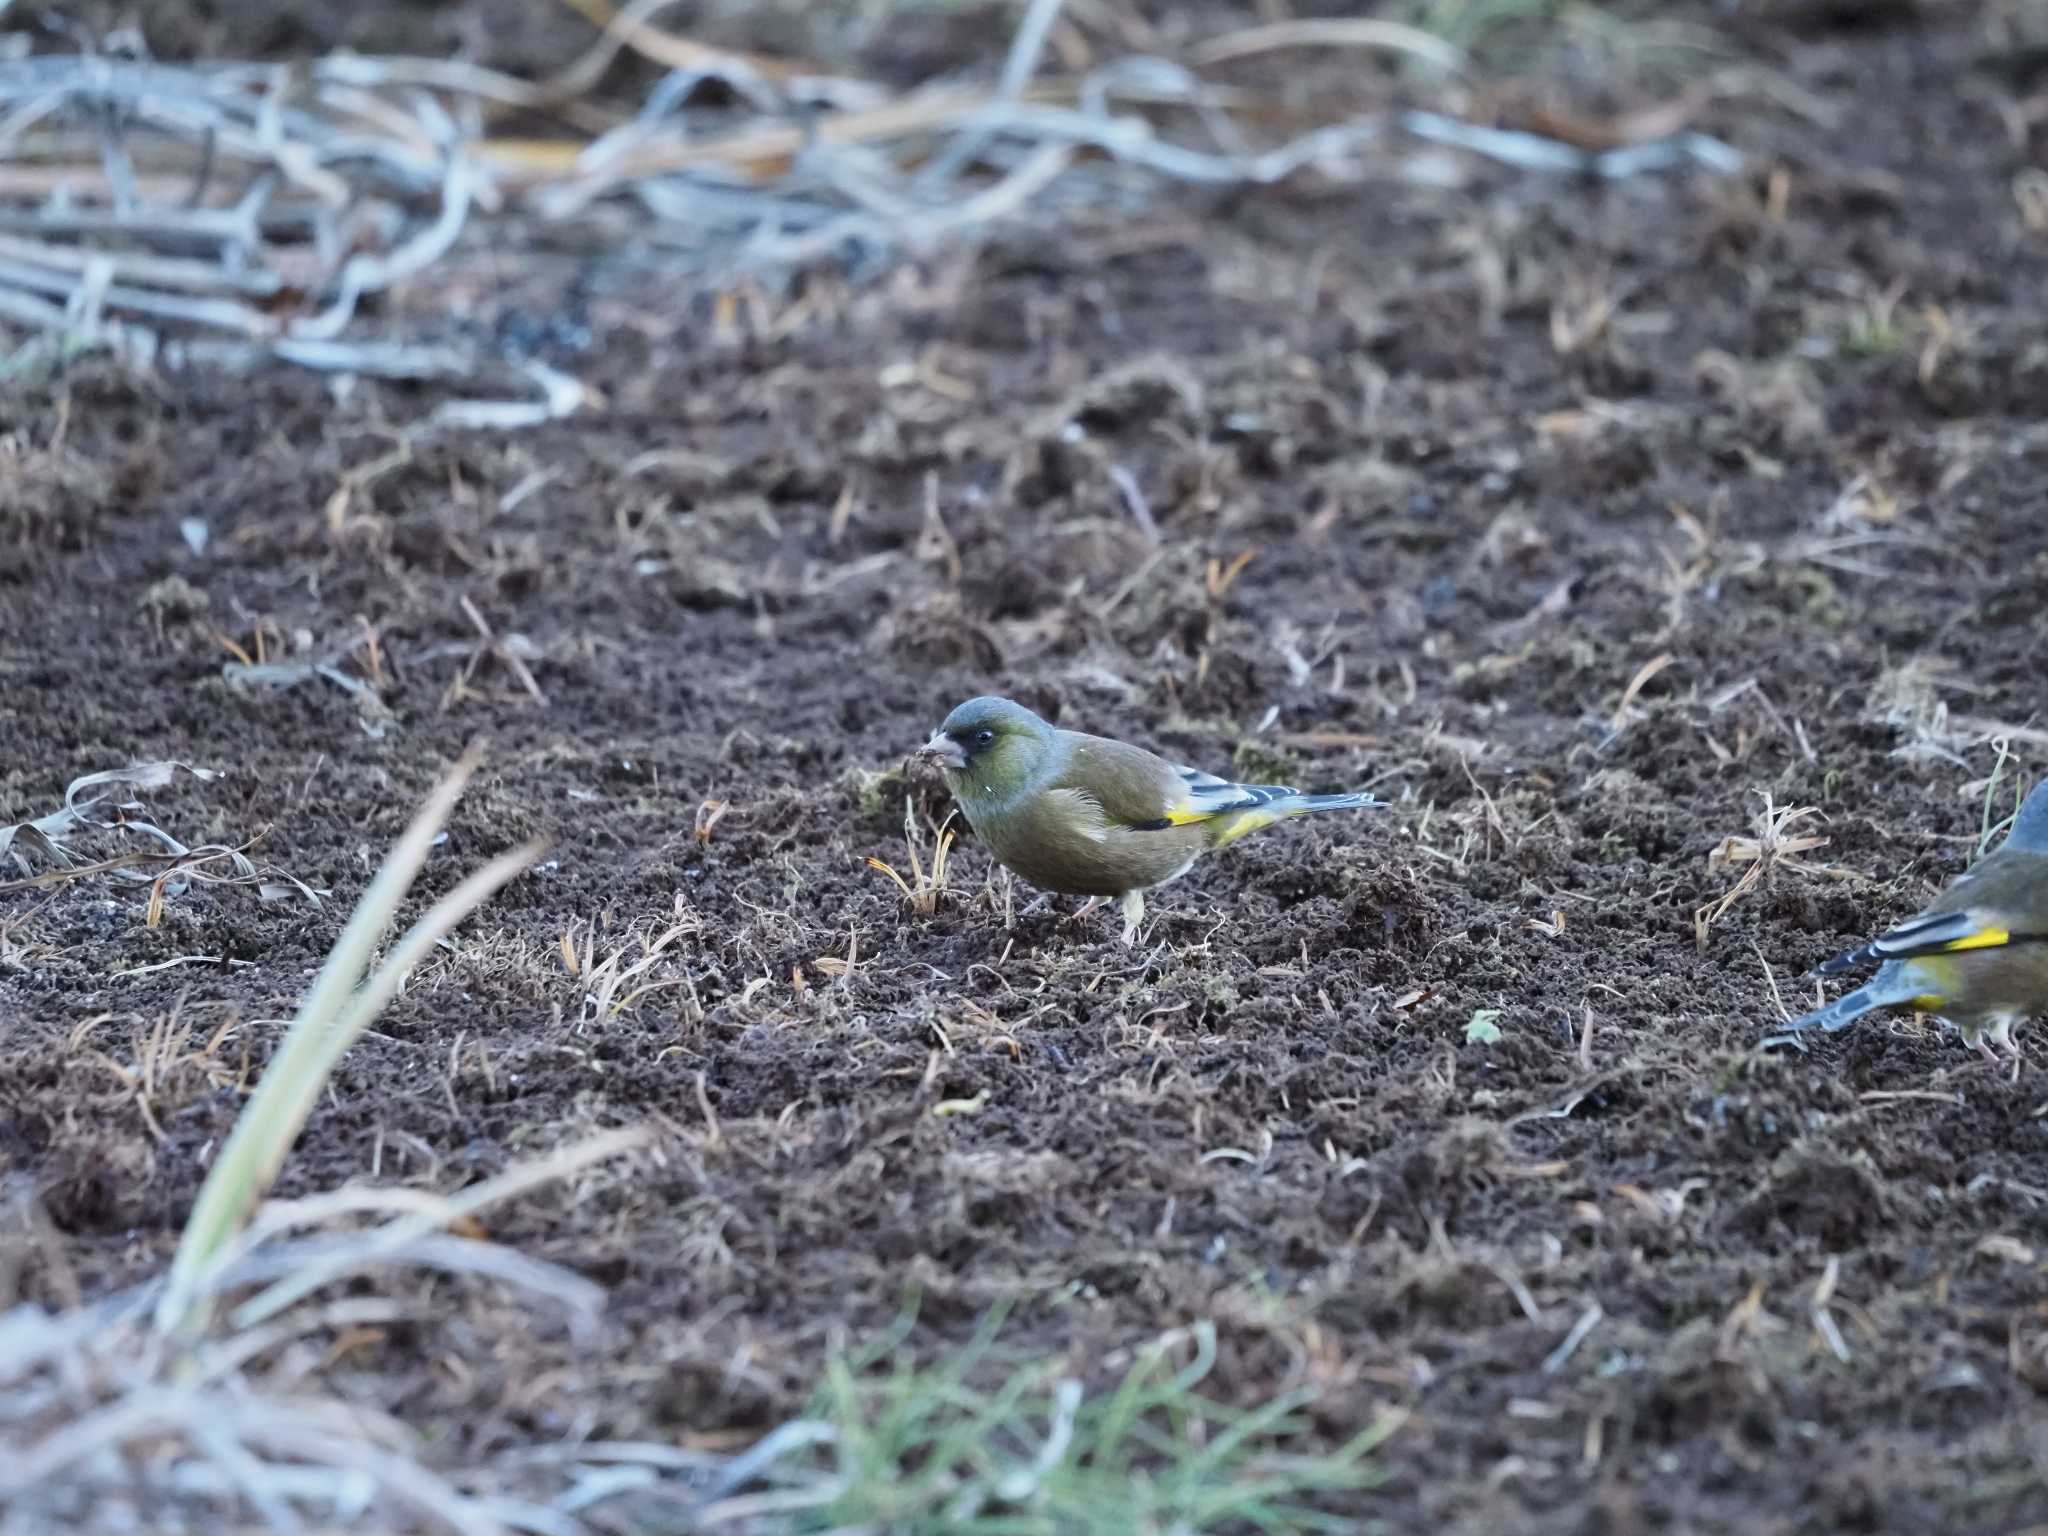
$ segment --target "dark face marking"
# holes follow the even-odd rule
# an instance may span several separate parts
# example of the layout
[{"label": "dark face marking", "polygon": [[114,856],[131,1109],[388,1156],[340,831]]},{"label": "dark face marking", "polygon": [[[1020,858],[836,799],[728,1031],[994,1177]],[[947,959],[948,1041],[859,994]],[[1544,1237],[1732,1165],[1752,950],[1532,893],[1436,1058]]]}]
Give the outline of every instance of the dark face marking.
[{"label": "dark face marking", "polygon": [[955,772],[960,772],[986,760],[987,754],[997,746],[1004,733],[998,724],[971,721],[936,733],[923,751],[926,756]]},{"label": "dark face marking", "polygon": [[999,719],[982,716],[970,718],[941,731],[936,740],[947,742],[956,748],[965,764],[978,764],[1010,734]]}]

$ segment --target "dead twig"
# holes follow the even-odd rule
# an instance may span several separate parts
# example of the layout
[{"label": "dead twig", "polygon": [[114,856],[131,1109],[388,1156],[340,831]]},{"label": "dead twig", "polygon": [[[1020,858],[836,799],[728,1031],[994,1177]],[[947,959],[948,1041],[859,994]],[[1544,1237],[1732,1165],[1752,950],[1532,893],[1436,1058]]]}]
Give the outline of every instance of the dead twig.
[{"label": "dead twig", "polygon": [[445,706],[464,691],[479,662],[488,654],[508,669],[535,702],[545,706],[547,699],[528,667],[521,651],[531,652],[531,647],[522,637],[514,636],[502,641],[465,593],[458,599],[461,609],[481,638],[443,702]]}]

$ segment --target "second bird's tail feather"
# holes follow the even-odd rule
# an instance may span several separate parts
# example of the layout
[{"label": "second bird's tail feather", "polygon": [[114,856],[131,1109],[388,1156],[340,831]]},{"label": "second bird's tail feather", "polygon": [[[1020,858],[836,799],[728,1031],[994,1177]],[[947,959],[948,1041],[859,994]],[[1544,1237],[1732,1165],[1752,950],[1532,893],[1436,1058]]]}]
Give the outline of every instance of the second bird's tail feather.
[{"label": "second bird's tail feather", "polygon": [[1316,812],[1349,809],[1383,808],[1388,804],[1365,792],[1334,794],[1307,794],[1291,797],[1289,804],[1302,812]]},{"label": "second bird's tail feather", "polygon": [[1867,985],[1846,994],[1832,1003],[1803,1015],[1782,1026],[1782,1032],[1789,1033],[1816,1028],[1831,1032],[1841,1030],[1866,1013],[1895,1001]]}]

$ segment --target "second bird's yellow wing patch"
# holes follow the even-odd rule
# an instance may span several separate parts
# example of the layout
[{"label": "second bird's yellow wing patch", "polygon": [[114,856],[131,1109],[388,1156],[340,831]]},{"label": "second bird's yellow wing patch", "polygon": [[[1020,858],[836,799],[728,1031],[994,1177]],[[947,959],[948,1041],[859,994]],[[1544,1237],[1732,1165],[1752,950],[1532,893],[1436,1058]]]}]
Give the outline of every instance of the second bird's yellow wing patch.
[{"label": "second bird's yellow wing patch", "polygon": [[2003,946],[2010,943],[2011,935],[2007,929],[1996,927],[1987,927],[1940,946],[1936,953],[1954,953]]}]

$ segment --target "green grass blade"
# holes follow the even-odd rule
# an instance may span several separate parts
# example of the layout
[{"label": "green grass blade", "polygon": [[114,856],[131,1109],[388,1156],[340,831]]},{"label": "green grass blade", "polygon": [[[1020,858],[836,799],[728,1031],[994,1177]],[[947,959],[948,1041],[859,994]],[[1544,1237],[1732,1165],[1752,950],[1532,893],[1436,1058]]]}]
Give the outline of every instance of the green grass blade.
[{"label": "green grass blade", "polygon": [[[185,1228],[154,1321],[159,1334],[190,1334],[204,1321],[201,1281],[209,1266],[271,1183],[304,1125],[338,1057],[375,1012],[355,1006],[354,989],[478,761],[481,750],[473,745],[429,796],[383,862],[324,963],[277,1052],[243,1110],[206,1179]],[[531,860],[536,850],[522,849],[495,862],[457,888],[474,906]],[[406,972],[386,966],[392,985],[376,993],[379,1007]],[[456,893],[435,908],[447,928],[463,914],[442,912]]]}]

